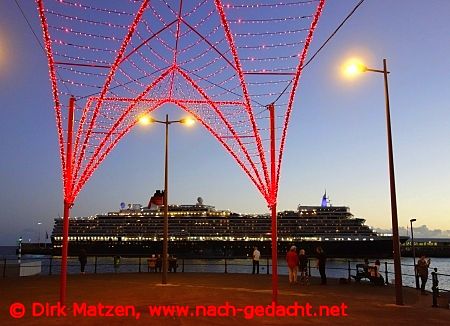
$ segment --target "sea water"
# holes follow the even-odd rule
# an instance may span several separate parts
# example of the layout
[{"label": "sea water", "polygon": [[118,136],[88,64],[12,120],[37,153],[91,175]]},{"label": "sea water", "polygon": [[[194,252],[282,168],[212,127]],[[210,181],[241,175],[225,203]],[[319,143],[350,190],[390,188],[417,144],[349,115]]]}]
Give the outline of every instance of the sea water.
[{"label": "sea water", "polygon": [[[181,272],[184,263],[184,272],[193,272],[224,273],[225,269],[229,273],[252,273],[252,262],[249,257],[248,259],[226,259],[226,265],[224,259],[178,259],[178,272]],[[89,256],[86,268],[86,273],[125,273],[142,272],[147,272],[147,256],[140,259],[136,257],[121,257],[119,265],[114,266],[114,257],[96,257]],[[356,264],[364,262],[356,259],[349,260],[344,258],[328,259],[326,265],[326,273],[329,278],[348,278],[348,263],[350,260],[351,274],[355,274]],[[435,258],[431,257],[431,262],[429,272],[429,280],[427,283],[427,289],[431,291],[431,273],[435,267],[439,273],[444,275],[438,275],[440,289],[450,290],[450,258]],[[22,255],[22,261],[41,261],[42,267],[41,275],[58,274],[60,270],[61,257],[54,257],[42,255]],[[415,287],[415,281],[413,269],[413,258],[409,257],[401,257],[403,286]],[[392,259],[381,260],[380,273],[386,279],[386,267],[387,265],[388,279],[389,283],[394,284],[394,267]],[[0,246],[0,259],[6,259],[10,262],[17,261],[16,247],[4,247]],[[80,265],[77,257],[68,257],[68,274],[74,274],[80,273]],[[260,274],[267,274],[267,268],[271,274],[271,260],[262,258],[260,262]],[[278,271],[279,275],[288,275],[285,258],[280,256],[278,262]],[[316,265],[316,261],[313,257],[310,262],[311,266],[311,275],[318,277],[319,275]]]}]

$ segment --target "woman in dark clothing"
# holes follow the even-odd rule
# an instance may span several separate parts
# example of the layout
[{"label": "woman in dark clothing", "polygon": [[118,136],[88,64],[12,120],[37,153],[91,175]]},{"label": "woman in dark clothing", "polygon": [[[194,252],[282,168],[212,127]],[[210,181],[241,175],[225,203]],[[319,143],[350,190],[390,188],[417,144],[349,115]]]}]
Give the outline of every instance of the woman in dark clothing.
[{"label": "woman in dark clothing", "polygon": [[307,271],[307,267],[308,259],[307,257],[304,249],[301,249],[299,253],[299,265],[300,279],[303,280],[307,279],[308,274]]},{"label": "woman in dark clothing", "polygon": [[318,267],[321,278],[321,284],[324,285],[327,283],[326,273],[325,270],[326,260],[326,256],[322,248],[321,247],[317,247],[316,249],[317,259],[318,259],[317,266]]},{"label": "woman in dark clothing", "polygon": [[430,259],[426,260],[426,256],[422,255],[417,264],[416,268],[417,270],[417,274],[420,276],[421,280],[421,292],[422,294],[426,294],[425,287],[428,277],[428,269],[430,265]]},{"label": "woman in dark clothing", "polygon": [[158,254],[157,256],[156,267],[156,272],[161,272],[162,270],[162,260],[161,255]]},{"label": "woman in dark clothing", "polygon": [[87,263],[87,255],[85,249],[81,249],[79,255],[78,259],[79,259],[81,270],[81,274],[85,274],[85,267]]}]

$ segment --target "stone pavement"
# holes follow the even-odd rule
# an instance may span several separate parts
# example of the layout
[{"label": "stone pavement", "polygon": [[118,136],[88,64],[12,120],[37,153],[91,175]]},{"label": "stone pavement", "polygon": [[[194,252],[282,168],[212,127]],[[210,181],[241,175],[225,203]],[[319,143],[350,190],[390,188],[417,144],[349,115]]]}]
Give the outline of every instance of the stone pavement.
[{"label": "stone pavement", "polygon": [[[280,276],[279,282],[280,288],[278,304],[284,306],[275,308],[271,305],[271,275],[180,273],[169,273],[169,285],[161,286],[161,273],[137,273],[135,274],[104,274],[68,275],[67,308],[58,311],[62,316],[56,317],[58,310],[45,309],[45,302],[55,306],[59,297],[59,276],[44,276],[20,278],[7,278],[0,280],[0,325],[97,325],[106,323],[110,325],[244,325],[292,325],[305,324],[384,325],[390,323],[396,325],[448,325],[450,321],[450,310],[441,308],[432,308],[432,295],[424,296],[414,289],[404,288],[405,306],[396,306],[393,286],[377,287],[367,283],[339,284],[337,279],[329,279],[329,285],[322,286],[317,279],[312,279],[311,284],[290,286],[286,276]],[[10,317],[10,308],[13,303],[21,303],[25,308],[25,317],[16,319]],[[150,315],[149,305],[157,315],[160,305],[167,305],[165,313],[179,313],[187,316],[159,317]],[[18,305],[14,313],[20,315],[22,306]],[[32,317],[34,303],[34,313],[41,316]],[[116,314],[115,317],[98,315]],[[281,316],[295,313],[297,316]],[[173,308],[176,304],[182,308]]]}]

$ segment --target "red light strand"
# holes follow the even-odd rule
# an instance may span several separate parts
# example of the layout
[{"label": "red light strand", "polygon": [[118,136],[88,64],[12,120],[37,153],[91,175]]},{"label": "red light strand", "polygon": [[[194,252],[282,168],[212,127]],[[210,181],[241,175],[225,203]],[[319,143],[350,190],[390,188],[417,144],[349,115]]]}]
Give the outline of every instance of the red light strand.
[{"label": "red light strand", "polygon": [[[203,0],[191,1],[173,0],[116,2],[61,0],[36,0],[43,32],[55,109],[63,177],[65,199],[72,203],[91,176],[117,144],[136,124],[136,118],[139,114],[156,110],[166,103],[172,103],[194,116],[231,155],[270,205],[276,202],[281,165],[288,125],[303,64],[325,0],[276,2],[260,0],[251,2],[230,0],[225,5],[219,0]],[[65,168],[65,135],[70,93],[62,85],[68,85],[76,100],[72,173],[69,177]],[[276,140],[279,147],[274,150],[277,158],[275,183],[269,172],[270,128],[266,106],[275,100]]]},{"label": "red light strand", "polygon": [[[57,128],[59,144],[61,163],[63,175],[63,180],[67,180],[65,171],[66,171],[64,142],[61,111],[60,102],[58,94],[58,89],[53,55],[52,51],[50,35],[49,34],[47,21],[44,12],[43,0],[37,0],[38,9],[42,27],[43,31],[44,42],[48,60],[49,71],[52,89],[52,92],[55,105],[54,107],[56,119]],[[66,188],[64,185],[64,198],[66,199],[68,195],[66,192]]]},{"label": "red light strand", "polygon": [[275,198],[277,197],[281,166],[288,126],[289,120],[291,113],[296,91],[298,85],[302,70],[303,64],[305,60],[309,46],[311,41],[320,16],[322,12],[325,2],[325,0],[321,0],[316,10],[313,21],[312,21],[309,33],[306,40],[299,62],[296,74],[294,80],[291,92],[289,98],[288,108],[285,117],[281,140],[277,166],[277,172],[275,192]]},{"label": "red light strand", "polygon": [[147,6],[149,0],[144,0],[132,23],[126,36],[119,50],[115,61],[111,68],[110,72],[106,80],[103,88],[100,94],[100,99],[97,104],[94,110],[93,117],[90,123],[81,152],[80,160],[82,160],[85,154],[86,145],[89,138],[93,128],[99,111],[102,103],[102,100],[106,93],[110,85],[114,75],[125,51],[130,40],[135,30],[137,25],[141,18]]},{"label": "red light strand", "polygon": [[269,176],[266,160],[261,142],[261,138],[259,133],[257,129],[256,122],[254,118],[251,106],[249,93],[248,92],[247,87],[237,51],[233,39],[224,11],[222,4],[220,0],[215,0],[215,4],[221,18],[222,25],[223,25],[228,42],[230,46],[233,57],[235,62],[235,66],[240,80],[246,104],[246,108],[251,121],[252,126],[254,134],[256,138],[258,150],[263,169],[266,185],[270,185]]}]

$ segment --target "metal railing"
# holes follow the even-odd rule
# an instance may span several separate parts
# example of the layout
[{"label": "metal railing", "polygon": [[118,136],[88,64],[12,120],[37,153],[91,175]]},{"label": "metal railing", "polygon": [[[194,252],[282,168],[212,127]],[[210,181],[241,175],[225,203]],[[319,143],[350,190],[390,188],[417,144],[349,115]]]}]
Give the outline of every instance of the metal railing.
[{"label": "metal railing", "polygon": [[[171,272],[200,272],[223,273],[251,273],[252,269],[252,261],[247,257],[223,258],[202,258],[197,259],[189,258],[177,258],[175,267]],[[139,255],[122,257],[119,264],[116,260],[114,256],[89,256],[86,271],[89,273],[140,273],[150,271],[148,260],[151,257]],[[327,265],[326,272],[332,274],[328,277],[335,278],[347,278],[349,281],[356,276],[356,265],[363,262],[346,259],[330,259]],[[51,257],[28,258],[22,256],[20,268],[29,268],[22,263],[39,260],[41,262],[41,271],[40,275],[51,275],[60,273],[60,269],[61,257]],[[445,284],[450,284],[450,274],[438,273],[436,267],[428,278],[431,280],[431,291],[433,294],[433,306],[437,306],[438,297],[450,294],[450,285],[448,289],[439,289],[439,280],[446,279]],[[385,285],[390,283],[390,277],[395,277],[392,265],[394,264],[386,261],[382,263],[383,268],[379,271],[384,277]],[[17,259],[7,258],[2,258],[0,261],[0,270],[4,279],[8,274],[8,266],[17,266]],[[71,256],[68,262],[68,272],[71,274],[79,273],[80,264],[77,257]],[[260,260],[260,272],[269,275],[271,272],[271,261],[270,257],[262,257]],[[408,272],[402,272],[405,287],[415,287],[415,285],[410,285],[406,280],[411,281],[410,284],[415,284],[414,280],[415,275]],[[318,276],[317,269],[314,265],[315,259],[308,259],[308,274],[312,276]],[[403,271],[412,270],[414,274],[414,266],[409,264],[402,264]],[[287,269],[287,265],[282,263],[279,266],[280,275]],[[156,267],[151,269],[156,271]]]}]

